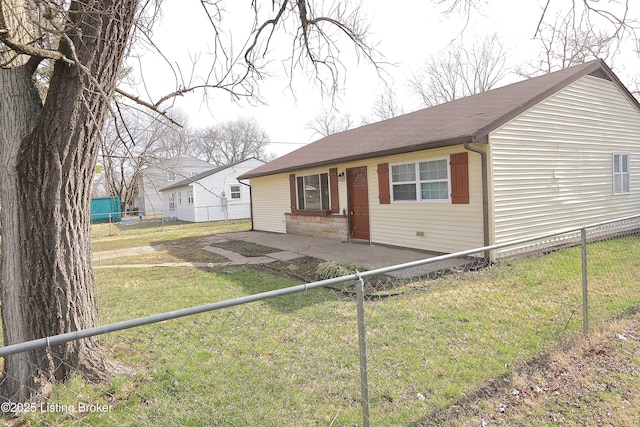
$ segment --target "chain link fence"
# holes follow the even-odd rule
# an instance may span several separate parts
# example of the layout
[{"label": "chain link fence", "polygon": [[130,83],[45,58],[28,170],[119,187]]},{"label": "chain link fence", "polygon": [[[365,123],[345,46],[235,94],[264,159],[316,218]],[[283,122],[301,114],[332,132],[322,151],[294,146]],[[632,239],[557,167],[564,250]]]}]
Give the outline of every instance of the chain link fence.
[{"label": "chain link fence", "polygon": [[[247,268],[134,271],[112,278],[109,292],[99,295],[110,310],[102,312],[102,320],[110,324],[82,336],[100,334],[103,351],[112,366],[108,381],[93,383],[79,372],[29,402],[13,402],[10,396],[0,396],[8,425],[194,425],[256,426],[275,425],[487,425],[483,414],[502,410],[498,408],[483,408],[482,403],[521,364],[531,363],[552,347],[637,307],[640,302],[640,216],[546,235],[372,271],[358,271],[358,266],[324,265],[326,276],[354,267],[348,275],[297,286],[266,271]],[[0,357],[21,351],[17,346],[0,348]],[[60,337],[51,337],[38,345],[58,346]],[[197,306],[195,301],[221,301]],[[152,287],[143,286],[150,279]]]},{"label": "chain link fence", "polygon": [[147,216],[134,212],[105,212],[107,213],[92,214],[90,220],[93,227],[91,232],[97,237],[116,236],[125,233],[142,233],[149,230],[162,230],[167,222],[171,221],[162,213]]}]

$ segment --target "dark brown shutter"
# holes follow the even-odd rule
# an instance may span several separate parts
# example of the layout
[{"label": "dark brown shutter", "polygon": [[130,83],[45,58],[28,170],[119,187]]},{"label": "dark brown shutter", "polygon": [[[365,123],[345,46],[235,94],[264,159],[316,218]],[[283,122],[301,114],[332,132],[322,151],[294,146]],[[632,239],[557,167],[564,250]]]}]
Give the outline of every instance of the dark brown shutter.
[{"label": "dark brown shutter", "polygon": [[295,174],[290,174],[289,176],[290,192],[290,198],[291,212],[295,212],[297,210],[296,193],[296,183]]},{"label": "dark brown shutter", "polygon": [[331,213],[339,213],[339,206],[338,183],[338,177],[337,168],[330,168],[329,171],[329,181],[330,193]]},{"label": "dark brown shutter", "polygon": [[378,181],[379,193],[379,204],[390,204],[390,199],[389,176],[389,167],[388,163],[377,164]]},{"label": "dark brown shutter", "polygon": [[467,151],[462,153],[452,154],[450,157],[451,172],[452,204],[469,204],[469,189],[468,166],[468,155]]}]

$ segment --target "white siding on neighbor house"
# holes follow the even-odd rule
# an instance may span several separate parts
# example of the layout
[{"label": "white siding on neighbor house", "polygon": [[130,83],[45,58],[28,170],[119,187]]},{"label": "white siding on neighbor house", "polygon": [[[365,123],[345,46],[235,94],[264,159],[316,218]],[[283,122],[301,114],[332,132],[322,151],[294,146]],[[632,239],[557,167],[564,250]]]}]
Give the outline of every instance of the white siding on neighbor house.
[{"label": "white siding on neighbor house", "polygon": [[[250,198],[248,186],[238,182],[237,177],[265,163],[255,159],[249,159],[245,161],[211,174],[187,185],[163,191],[163,208],[165,212],[169,212],[168,217],[191,222],[200,222],[250,218],[251,214]],[[232,199],[231,192],[231,186],[239,186],[240,199]],[[169,210],[169,198],[171,193],[175,193],[175,210]],[[222,198],[223,192],[227,200],[226,209],[223,203]],[[192,191],[193,199],[190,203],[189,196]]]},{"label": "white siding on neighbor house", "polygon": [[[196,222],[208,221],[250,218],[251,214],[251,210],[249,188],[245,185],[241,183],[235,178],[265,163],[255,159],[251,159],[203,178],[193,185]],[[231,186],[239,186],[240,192],[240,199],[232,199],[231,192]],[[223,192],[227,200],[226,210],[223,204],[222,196]]]},{"label": "white siding on neighbor house", "polygon": [[[162,192],[163,200],[162,212],[164,217],[168,219],[176,219],[185,221],[194,222],[195,218],[193,209],[193,205],[189,204],[187,200],[187,195],[190,188],[189,186],[184,186]],[[175,209],[170,209],[169,198],[172,193],[174,194],[174,201]]]},{"label": "white siding on neighbor house", "polygon": [[[480,155],[469,151],[469,172],[470,204],[453,204],[449,202],[393,202],[384,205],[379,204],[377,165],[381,163],[400,163],[445,156],[466,151],[462,146],[453,147],[332,165],[325,167],[295,171],[296,176],[324,173],[328,173],[330,168],[337,167],[339,173],[346,173],[346,169],[364,166],[367,168],[370,227],[370,239],[373,244],[383,244],[437,252],[449,253],[483,246],[482,193]],[[254,211],[254,229],[259,230],[286,233],[284,212],[290,212],[289,173],[257,178],[251,179]],[[339,216],[347,207],[347,184],[346,179],[338,183],[339,205]],[[424,236],[417,236],[418,231]]]},{"label": "white siding on neighbor house", "polygon": [[177,219],[184,221],[192,222],[196,222],[196,217],[194,208],[193,204],[188,203],[188,193],[191,188],[189,187],[182,187],[175,190],[180,191],[180,203],[176,202],[177,214]]},{"label": "white siding on neighbor house", "polygon": [[[568,227],[597,222],[640,213],[640,113],[612,82],[591,76],[585,76],[517,117],[490,134],[492,212],[493,224],[493,242],[498,243]],[[619,195],[613,194],[612,154],[618,152],[629,153],[631,162],[631,193]]]},{"label": "white siding on neighbor house", "polygon": [[[134,201],[134,207],[138,207],[143,214],[148,215],[162,214],[169,217],[167,201],[162,198],[161,189],[176,183],[195,174],[214,168],[214,166],[201,160],[185,155],[184,155],[162,161],[157,165],[146,168],[141,171],[141,175],[138,180],[138,194]],[[173,173],[175,178],[173,181],[169,181],[169,172]],[[173,212],[171,215],[175,216]]]},{"label": "white siding on neighbor house", "polygon": [[266,231],[280,233],[286,233],[285,212],[290,212],[289,174],[278,174],[275,175],[253,178],[250,181],[252,197],[253,213],[253,229],[261,231]]}]

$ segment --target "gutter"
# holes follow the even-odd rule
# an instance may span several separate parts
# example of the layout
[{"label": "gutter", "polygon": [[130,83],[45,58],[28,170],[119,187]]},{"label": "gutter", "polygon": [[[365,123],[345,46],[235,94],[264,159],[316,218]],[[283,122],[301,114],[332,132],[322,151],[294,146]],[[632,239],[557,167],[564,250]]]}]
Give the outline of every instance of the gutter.
[{"label": "gutter", "polygon": [[251,227],[250,231],[254,231],[254,220],[253,201],[252,188],[250,184],[243,182],[239,179],[237,179],[238,183],[244,185],[249,188],[250,204],[250,217]]},{"label": "gutter", "polygon": [[[416,143],[400,147],[372,152],[368,152],[344,157],[337,157],[308,163],[298,164],[290,164],[284,167],[276,167],[276,169],[254,173],[258,169],[262,168],[264,165],[260,167],[239,176],[238,179],[249,179],[256,178],[284,173],[288,173],[310,168],[333,165],[337,163],[346,163],[399,154],[412,153],[412,152],[432,149],[459,145],[464,143],[464,141],[468,140],[469,136],[456,137],[443,140],[424,143]],[[284,156],[274,160],[271,162],[277,162],[290,154]]]},{"label": "gutter", "polygon": [[[485,247],[490,245],[489,236],[490,238],[489,215],[488,174],[487,155],[486,151],[469,146],[469,142],[476,142],[474,137],[472,141],[466,141],[462,144],[466,150],[480,154],[481,158],[481,169],[482,191],[483,215],[483,227],[484,245]],[[485,257],[486,261],[489,261],[490,257],[489,251],[485,251]],[[484,143],[488,144],[488,140]]]}]

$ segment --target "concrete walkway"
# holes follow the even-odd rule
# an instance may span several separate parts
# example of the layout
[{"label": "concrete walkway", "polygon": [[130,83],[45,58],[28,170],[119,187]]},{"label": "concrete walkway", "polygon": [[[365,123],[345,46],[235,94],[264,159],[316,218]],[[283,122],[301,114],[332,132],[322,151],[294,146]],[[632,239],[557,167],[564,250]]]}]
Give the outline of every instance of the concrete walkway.
[{"label": "concrete walkway", "polygon": [[[94,269],[140,268],[163,267],[188,267],[207,268],[222,267],[232,265],[250,265],[265,264],[277,261],[284,261],[293,260],[305,256],[286,251],[270,253],[264,256],[252,257],[246,257],[241,254],[221,248],[213,246],[203,246],[202,249],[222,256],[228,259],[229,261],[211,263],[203,262],[175,262],[143,264],[94,265]],[[97,252],[93,254],[94,260],[102,260],[111,259],[143,253],[149,253],[155,251],[161,251],[165,248],[162,244],[157,246],[145,246],[111,251]]]},{"label": "concrete walkway", "polygon": [[[338,261],[363,267],[370,270],[431,258],[435,256],[423,252],[406,249],[371,245],[359,242],[345,243],[324,239],[286,234],[271,233],[256,231],[246,231],[248,232],[229,233],[212,236],[209,241],[213,244],[233,240],[243,240],[269,247],[280,249],[285,253],[296,254],[300,256],[308,256],[327,261]],[[414,277],[428,272],[445,268],[454,268],[462,266],[468,262],[464,260],[449,260],[444,263],[430,264],[389,273],[389,275],[396,277]]]},{"label": "concrete walkway", "polygon": [[[430,258],[434,256],[425,253],[412,250],[371,245],[364,243],[345,243],[317,238],[253,231],[220,234],[200,239],[204,242],[203,249],[224,257],[230,261],[212,263],[198,262],[142,264],[93,266],[98,269],[121,268],[181,267],[213,268],[234,265],[266,264],[277,261],[291,261],[306,256],[320,259],[326,261],[338,261],[349,264],[360,266],[367,270],[371,270]],[[214,246],[218,243],[227,242],[237,240],[246,241],[281,250],[276,252],[257,257],[245,257],[238,253]],[[432,264],[393,272],[388,275],[401,278],[418,276],[438,269],[459,267],[468,262],[463,260],[451,260],[444,263]],[[114,258],[162,249],[152,246],[94,253],[94,259],[103,259]]]}]

